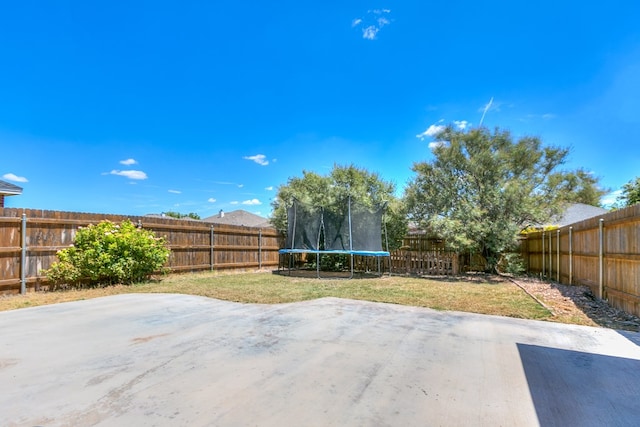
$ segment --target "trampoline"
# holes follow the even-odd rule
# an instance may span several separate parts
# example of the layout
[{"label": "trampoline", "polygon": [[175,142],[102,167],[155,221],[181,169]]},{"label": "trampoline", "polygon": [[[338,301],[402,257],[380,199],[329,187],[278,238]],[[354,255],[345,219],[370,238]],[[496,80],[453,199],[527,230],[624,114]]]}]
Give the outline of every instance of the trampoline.
[{"label": "trampoline", "polygon": [[[309,205],[295,199],[287,210],[287,231],[285,248],[279,250],[280,255],[288,260],[288,270],[290,275],[295,254],[316,254],[316,272],[318,278],[322,278],[320,274],[320,257],[324,255],[348,255],[350,260],[350,278],[354,277],[354,256],[375,257],[377,261],[378,273],[382,275],[381,260],[387,258],[390,266],[390,255],[386,230],[382,219],[386,204],[381,205],[371,208],[352,201],[351,196],[334,203],[323,207]],[[382,247],[382,236],[384,232],[386,251]]]}]

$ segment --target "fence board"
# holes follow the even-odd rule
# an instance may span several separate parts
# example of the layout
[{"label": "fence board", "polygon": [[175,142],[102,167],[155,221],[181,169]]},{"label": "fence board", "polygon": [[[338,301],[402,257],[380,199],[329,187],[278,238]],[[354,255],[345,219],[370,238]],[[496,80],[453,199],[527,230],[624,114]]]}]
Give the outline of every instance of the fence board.
[{"label": "fence board", "polygon": [[0,293],[19,292],[21,285],[21,219],[24,212],[27,217],[25,274],[27,289],[38,289],[48,284],[42,272],[57,260],[57,251],[71,246],[79,228],[107,220],[118,223],[128,219],[140,227],[153,231],[157,236],[166,238],[171,253],[167,266],[173,271],[223,270],[236,269],[242,270],[278,267],[278,250],[281,246],[282,235],[273,228],[260,229],[236,226],[210,224],[197,221],[162,218],[54,211],[31,209],[0,208]]}]

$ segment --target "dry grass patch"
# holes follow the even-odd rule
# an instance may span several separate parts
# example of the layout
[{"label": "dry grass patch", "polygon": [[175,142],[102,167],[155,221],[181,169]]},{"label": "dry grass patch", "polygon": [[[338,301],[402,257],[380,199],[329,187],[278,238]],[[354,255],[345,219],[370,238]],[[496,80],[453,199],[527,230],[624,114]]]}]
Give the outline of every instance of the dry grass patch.
[{"label": "dry grass patch", "polygon": [[424,278],[397,276],[377,278],[355,278],[351,280],[322,279],[287,276],[268,272],[235,274],[205,273],[170,275],[156,281],[129,286],[116,286],[92,289],[49,292],[31,292],[24,296],[19,295],[0,297],[0,310],[5,310],[93,298],[124,293],[175,293],[197,295],[236,302],[269,304],[294,302],[325,297],[335,297],[433,308],[440,310],[453,310],[530,319],[548,320],[552,314],[529,297],[526,293],[509,281],[490,276],[474,276],[455,278]]}]

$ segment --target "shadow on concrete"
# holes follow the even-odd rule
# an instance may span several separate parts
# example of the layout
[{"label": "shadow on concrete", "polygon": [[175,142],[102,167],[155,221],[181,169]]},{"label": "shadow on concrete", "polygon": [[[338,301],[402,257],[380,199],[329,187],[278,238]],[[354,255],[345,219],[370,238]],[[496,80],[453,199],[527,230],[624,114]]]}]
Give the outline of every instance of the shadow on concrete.
[{"label": "shadow on concrete", "polygon": [[640,419],[640,406],[637,401],[640,394],[640,361],[638,360],[518,343],[517,346],[539,422],[540,426],[637,426]]}]

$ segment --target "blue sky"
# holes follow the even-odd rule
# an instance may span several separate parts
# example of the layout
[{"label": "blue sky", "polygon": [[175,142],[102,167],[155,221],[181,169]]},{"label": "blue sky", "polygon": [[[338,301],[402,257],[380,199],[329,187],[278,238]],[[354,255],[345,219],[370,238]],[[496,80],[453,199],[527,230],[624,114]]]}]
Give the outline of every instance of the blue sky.
[{"label": "blue sky", "polygon": [[194,212],[205,218],[222,210],[244,209],[267,217],[278,186],[307,169],[324,175],[336,164],[361,166],[396,184],[399,196],[412,175],[412,163],[431,159],[432,131],[444,123],[509,128],[515,136],[536,135],[547,144],[572,148],[566,169],[584,168],[599,177],[603,186],[616,190],[640,173],[640,3],[628,1],[590,2],[436,1],[265,2],[221,1],[23,1],[0,4],[0,178],[23,187],[23,195],[6,198],[6,206],[59,210],[139,215],[169,211]]}]

